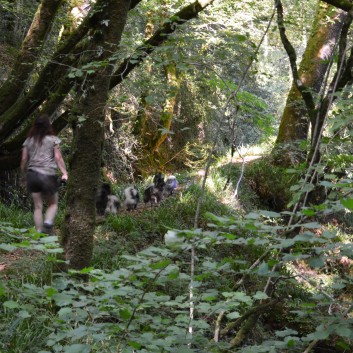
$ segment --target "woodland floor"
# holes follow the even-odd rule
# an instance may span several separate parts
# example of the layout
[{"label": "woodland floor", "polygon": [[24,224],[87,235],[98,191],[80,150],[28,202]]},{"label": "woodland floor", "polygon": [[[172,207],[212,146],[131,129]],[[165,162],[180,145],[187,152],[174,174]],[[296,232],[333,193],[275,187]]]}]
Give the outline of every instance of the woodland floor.
[{"label": "woodland floor", "polygon": [[[17,249],[7,253],[0,253],[0,277],[6,278],[9,270],[19,262],[21,262],[25,258],[30,261],[35,259],[38,255],[38,251],[31,251],[23,249]],[[119,214],[137,214],[152,208],[150,204],[145,204],[140,201],[136,210],[128,211],[124,208],[119,209]],[[261,157],[262,156],[256,155],[252,156],[245,156],[241,158],[236,158],[231,162],[238,164],[246,163],[251,162]],[[185,188],[185,185],[179,185],[175,191],[174,197],[182,190]],[[96,222],[97,225],[104,223],[104,216],[100,216],[102,217],[97,217]],[[204,170],[200,170],[197,174],[201,179],[204,174]],[[53,232],[58,235],[59,235],[60,230],[56,227]]]}]

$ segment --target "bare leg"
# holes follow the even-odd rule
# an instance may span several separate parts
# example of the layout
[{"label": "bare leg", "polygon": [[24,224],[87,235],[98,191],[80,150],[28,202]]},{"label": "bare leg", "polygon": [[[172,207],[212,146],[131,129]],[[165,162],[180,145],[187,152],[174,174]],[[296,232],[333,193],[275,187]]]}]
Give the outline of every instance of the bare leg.
[{"label": "bare leg", "polygon": [[55,217],[57,212],[58,206],[58,193],[53,194],[55,195],[48,195],[47,197],[48,207],[45,214],[45,223],[49,225],[53,225]]},{"label": "bare leg", "polygon": [[43,217],[42,213],[43,209],[43,204],[42,197],[41,193],[31,193],[34,205],[34,219],[35,227],[38,232],[41,232],[43,227]]}]

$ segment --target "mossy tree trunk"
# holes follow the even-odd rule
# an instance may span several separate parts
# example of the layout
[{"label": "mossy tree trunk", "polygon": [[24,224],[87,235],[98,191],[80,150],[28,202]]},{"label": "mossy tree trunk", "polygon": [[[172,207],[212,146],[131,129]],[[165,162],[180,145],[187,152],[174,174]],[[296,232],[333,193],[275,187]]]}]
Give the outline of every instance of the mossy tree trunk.
[{"label": "mossy tree trunk", "polygon": [[347,53],[349,38],[350,28],[353,21],[353,17],[349,14],[345,19],[342,30],[339,45],[338,59],[337,60],[338,69],[335,74],[327,91],[328,92],[322,101],[318,109],[315,122],[312,129],[311,136],[311,144],[308,159],[311,163],[318,163],[321,157],[320,150],[317,146],[319,146],[321,139],[323,126],[326,120],[328,112],[332,103],[337,97],[337,93],[343,90],[348,85],[352,85],[353,81],[352,69],[353,67],[353,51],[348,57]]},{"label": "mossy tree trunk", "polygon": [[[140,96],[139,103],[139,109],[134,122],[133,127],[133,131],[132,131],[135,136],[138,136],[142,145],[146,145],[145,144],[147,140],[146,131],[146,125],[152,112],[151,106],[148,101],[147,98],[149,94],[149,89],[145,88],[142,92]],[[153,21],[154,12],[150,11],[146,15],[145,40],[148,40],[153,34],[155,27]],[[145,70],[147,74],[152,75],[152,67],[151,63],[147,63]]]},{"label": "mossy tree trunk", "polygon": [[[75,128],[70,165],[70,175],[67,193],[67,206],[62,240],[64,246],[66,259],[70,261],[70,267],[74,269],[81,269],[89,265],[93,249],[93,234],[95,222],[95,194],[98,186],[101,164],[104,135],[105,105],[108,97],[111,74],[113,70],[113,62],[109,60],[110,64],[96,71],[87,81],[84,94],[78,101],[74,109],[80,115],[81,120],[75,122]],[[93,42],[89,52],[95,52],[97,57],[91,57],[91,60],[108,61],[117,49],[125,24],[129,7],[129,1],[123,0],[101,0],[96,2],[101,11],[96,29],[92,34]]]},{"label": "mossy tree trunk", "polygon": [[165,102],[163,111],[160,119],[159,128],[155,137],[152,143],[151,150],[157,152],[159,148],[166,139],[170,131],[174,111],[177,99],[178,94],[180,89],[180,78],[178,77],[176,63],[172,62],[164,66],[165,73],[167,84],[166,100]]},{"label": "mossy tree trunk", "polygon": [[[170,61],[169,63],[163,66],[166,80],[166,98],[161,116],[159,121],[151,122],[154,118],[152,108],[147,99],[150,90],[146,89],[141,95],[140,102],[140,108],[135,121],[134,126],[133,133],[139,137],[142,144],[150,151],[157,152],[160,146],[166,139],[170,130],[174,109],[176,102],[176,98],[180,88],[180,81],[177,74],[176,64],[169,59],[168,54],[166,60]],[[159,8],[157,13],[149,12],[145,32],[145,39],[148,40],[153,36],[155,26],[154,19],[158,17],[157,27],[161,27],[167,17],[163,10],[163,5],[165,5],[165,1],[161,0],[161,7]],[[152,66],[149,64],[146,70],[149,74],[152,74]]]},{"label": "mossy tree trunk", "polygon": [[[328,66],[331,57],[342,27],[342,21],[343,15],[342,11],[319,1],[318,8],[311,32],[298,72],[301,83],[303,85],[314,94],[319,92],[323,83]],[[272,154],[275,163],[284,166],[289,166],[297,162],[305,160],[306,155],[300,145],[303,141],[307,141],[310,122],[314,124],[315,113],[310,114],[304,101],[301,93],[297,87],[297,83],[293,82],[292,86],[289,92],[284,110],[282,115],[277,137]],[[311,120],[308,115],[312,116]]]},{"label": "mossy tree trunk", "polygon": [[63,2],[63,0],[43,0],[40,4],[27,34],[22,44],[22,47],[13,66],[9,77],[6,81],[0,88],[0,115],[10,108],[16,101],[18,97],[23,91],[26,86],[26,83],[39,57],[46,38],[51,28],[58,10]]}]

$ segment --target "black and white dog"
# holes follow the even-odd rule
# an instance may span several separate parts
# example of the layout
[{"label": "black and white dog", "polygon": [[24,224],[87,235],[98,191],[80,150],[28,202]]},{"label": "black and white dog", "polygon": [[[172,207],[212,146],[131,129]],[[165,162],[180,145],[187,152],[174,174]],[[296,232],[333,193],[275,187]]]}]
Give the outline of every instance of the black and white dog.
[{"label": "black and white dog", "polygon": [[107,215],[116,215],[121,205],[119,200],[117,196],[113,195],[108,195],[108,201],[105,210],[104,214]]},{"label": "black and white dog", "polygon": [[102,183],[98,188],[95,199],[96,199],[96,206],[97,214],[99,214],[97,215],[104,216],[108,201],[108,197],[111,193],[111,187],[109,183]]},{"label": "black and white dog", "polygon": [[139,201],[140,196],[139,195],[138,189],[135,187],[130,186],[130,187],[125,188],[124,192],[125,196],[125,206],[126,206],[128,211],[130,211],[137,208],[137,205]]},{"label": "black and white dog", "polygon": [[144,198],[143,196],[144,203],[146,203],[150,202],[151,206],[157,204],[162,200],[165,183],[163,175],[160,173],[156,173],[153,179],[153,184],[148,187],[144,192]]},{"label": "black and white dog", "polygon": [[97,215],[102,216],[110,214],[116,215],[120,207],[120,202],[118,198],[114,195],[112,194],[111,187],[109,183],[102,183],[99,187],[96,194],[96,205]]},{"label": "black and white dog", "polygon": [[172,195],[174,191],[177,187],[178,186],[178,182],[175,176],[173,175],[171,175],[167,177],[166,182],[165,190],[167,194],[168,195]]}]

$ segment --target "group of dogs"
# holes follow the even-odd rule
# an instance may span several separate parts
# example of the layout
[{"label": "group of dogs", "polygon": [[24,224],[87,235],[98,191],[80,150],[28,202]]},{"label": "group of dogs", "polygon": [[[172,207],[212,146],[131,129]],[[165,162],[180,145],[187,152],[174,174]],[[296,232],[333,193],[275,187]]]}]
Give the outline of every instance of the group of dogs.
[{"label": "group of dogs", "polygon": [[[124,205],[129,212],[137,208],[140,198],[139,192],[136,186],[129,186],[124,189],[124,195],[125,199],[122,203],[119,198],[111,192],[111,188],[109,183],[103,183],[99,188],[96,195],[96,206],[97,214],[101,216],[108,215],[116,215],[119,209]],[[153,182],[149,187],[144,190],[143,196],[143,200],[145,204],[157,205],[162,200],[164,195],[171,196],[178,185],[178,181],[174,175],[170,175],[165,179],[162,173],[156,173],[153,178]]]}]

